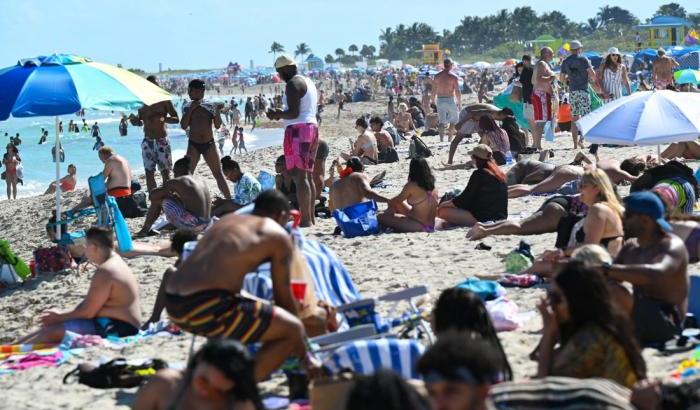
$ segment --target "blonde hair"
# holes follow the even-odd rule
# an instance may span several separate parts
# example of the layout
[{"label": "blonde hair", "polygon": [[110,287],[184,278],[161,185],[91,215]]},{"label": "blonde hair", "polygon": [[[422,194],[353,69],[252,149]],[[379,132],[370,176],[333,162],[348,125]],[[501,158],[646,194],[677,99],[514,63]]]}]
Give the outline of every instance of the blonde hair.
[{"label": "blonde hair", "polygon": [[595,187],[599,190],[598,201],[604,203],[608,206],[621,217],[624,212],[624,208],[620,202],[618,197],[613,188],[613,185],[605,171],[599,168],[586,171],[582,178],[582,184],[591,185]]},{"label": "blonde hair", "polygon": [[576,261],[583,262],[586,267],[594,266],[598,266],[605,263],[612,263],[612,257],[606,249],[597,244],[586,244],[574,250],[571,256],[571,260]]},{"label": "blonde hair", "polygon": [[98,153],[102,155],[107,158],[111,157],[113,155],[113,151],[111,147],[107,146],[104,146],[99,149]]},{"label": "blonde hair", "polygon": [[408,107],[406,103],[400,103],[398,106],[399,111],[400,111],[404,112],[408,110]]}]

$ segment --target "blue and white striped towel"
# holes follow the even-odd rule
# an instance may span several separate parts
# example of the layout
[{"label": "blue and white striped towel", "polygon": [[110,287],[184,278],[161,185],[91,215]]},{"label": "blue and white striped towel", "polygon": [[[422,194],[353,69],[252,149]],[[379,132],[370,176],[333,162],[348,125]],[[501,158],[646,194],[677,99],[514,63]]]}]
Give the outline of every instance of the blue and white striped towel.
[{"label": "blue and white striped towel", "polygon": [[337,373],[348,368],[357,374],[370,375],[381,369],[391,369],[404,378],[419,378],[416,369],[416,363],[425,350],[424,346],[414,339],[403,339],[388,338],[372,340],[361,340],[350,342],[340,347],[324,360],[324,366],[333,373]]}]

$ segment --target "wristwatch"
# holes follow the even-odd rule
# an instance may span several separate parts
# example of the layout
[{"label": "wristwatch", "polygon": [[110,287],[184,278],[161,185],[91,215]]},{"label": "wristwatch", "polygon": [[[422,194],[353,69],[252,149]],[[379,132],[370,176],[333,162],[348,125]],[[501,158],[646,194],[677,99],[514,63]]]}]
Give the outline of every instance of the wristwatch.
[{"label": "wristwatch", "polygon": [[601,265],[602,269],[603,275],[607,277],[612,266],[612,264],[607,262],[606,262]]}]

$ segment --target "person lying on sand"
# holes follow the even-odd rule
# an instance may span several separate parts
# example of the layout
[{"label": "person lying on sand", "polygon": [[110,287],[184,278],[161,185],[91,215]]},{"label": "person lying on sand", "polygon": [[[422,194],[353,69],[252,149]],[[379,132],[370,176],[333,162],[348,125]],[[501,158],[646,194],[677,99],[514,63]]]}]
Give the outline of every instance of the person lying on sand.
[{"label": "person lying on sand", "polygon": [[353,157],[348,160],[347,165],[340,178],[331,185],[329,196],[329,207],[331,211],[370,200],[374,200],[380,202],[388,203],[389,199],[377,193],[371,188],[369,178],[364,172],[364,167],[360,159],[356,157]]},{"label": "person lying on sand", "polygon": [[202,229],[210,222],[211,204],[210,194],[207,185],[201,180],[192,176],[189,167],[191,159],[186,156],[175,162],[173,169],[174,178],[164,182],[162,186],[152,190],[150,194],[151,203],[142,228],[135,236],[142,237],[149,235],[152,226],[162,211],[169,223],[179,229]]},{"label": "person lying on sand", "polygon": [[221,339],[210,339],[195,354],[184,371],[172,369],[161,369],[138,390],[132,408],[134,410],[198,409],[207,408],[217,408],[239,410],[259,410],[264,409],[254,376],[254,362],[245,347],[236,341]]},{"label": "person lying on sand", "polygon": [[660,155],[663,159],[669,159],[681,158],[691,160],[696,160],[700,159],[700,142],[696,141],[689,141],[687,142],[683,142],[673,143],[668,146]]},{"label": "person lying on sand", "polygon": [[395,197],[389,200],[388,208],[385,212],[378,215],[378,221],[383,226],[391,228],[398,232],[434,232],[439,196],[435,183],[435,179],[431,172],[428,162],[424,158],[414,159],[410,161],[408,180],[400,193]]},{"label": "person lying on sand", "polygon": [[19,340],[19,344],[48,343],[59,343],[67,331],[85,335],[98,335],[104,337],[111,335],[123,337],[137,334],[141,319],[138,281],[126,263],[113,251],[113,234],[109,229],[94,227],[86,231],[86,254],[89,260],[97,266],[96,272],[92,278],[88,292],[83,301],[72,310],[64,312],[49,309],[41,315],[42,328]]},{"label": "person lying on sand", "polygon": [[[219,337],[237,340],[245,344],[261,342],[262,347],[257,356],[255,379],[260,382],[280,366],[288,357],[293,356],[303,361],[312,372],[317,368],[314,359],[306,349],[306,335],[302,323],[296,316],[298,308],[290,289],[290,277],[293,249],[293,244],[287,232],[274,221],[259,216],[230,214],[223,217],[207,231],[199,241],[195,250],[170,276],[166,285],[165,305],[172,322],[185,331],[210,338]],[[245,297],[240,294],[245,274],[255,270],[261,264],[270,261],[275,305],[266,302]]]}]

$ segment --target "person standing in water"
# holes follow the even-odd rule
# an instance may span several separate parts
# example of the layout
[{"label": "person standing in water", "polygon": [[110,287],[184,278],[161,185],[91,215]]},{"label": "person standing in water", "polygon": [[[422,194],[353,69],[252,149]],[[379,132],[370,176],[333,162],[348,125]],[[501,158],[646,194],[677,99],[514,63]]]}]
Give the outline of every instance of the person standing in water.
[{"label": "person standing in water", "polygon": [[19,179],[18,170],[21,160],[19,153],[15,145],[9,143],[6,147],[6,152],[3,157],[2,164],[6,167],[5,178],[7,189],[7,199],[16,199],[17,191],[17,184]]},{"label": "person standing in water", "polygon": [[[171,146],[167,135],[166,124],[177,124],[179,121],[178,115],[171,101],[167,100],[140,108],[136,116],[132,114],[128,117],[133,126],[143,126],[144,134],[144,138],[141,143],[142,155],[146,177],[147,189],[150,194],[157,186],[155,175],[156,167],[160,170],[163,183],[170,179],[170,172],[172,169],[172,161]],[[155,76],[150,76],[146,79],[155,85],[159,86]]]},{"label": "person standing in water", "polygon": [[283,109],[272,109],[266,112],[270,120],[283,120],[285,126],[284,143],[285,165],[296,185],[300,211],[302,215],[301,226],[306,227],[313,225],[315,221],[313,209],[313,203],[316,196],[312,175],[319,138],[318,127],[316,120],[317,96],[317,90],[313,82],[308,78],[298,74],[296,63],[290,56],[282,55],[275,61],[275,67],[280,77],[286,82],[285,94],[283,98]]},{"label": "person standing in water", "polygon": [[120,120],[119,127],[119,133],[121,137],[127,136],[128,130],[127,118],[124,114]]},{"label": "person standing in water", "polygon": [[219,154],[215,146],[212,125],[217,129],[221,126],[222,122],[219,105],[204,102],[205,84],[201,79],[195,79],[189,82],[188,95],[192,101],[183,107],[183,116],[180,122],[181,128],[188,131],[189,142],[186,155],[191,158],[190,170],[194,172],[201,156],[210,168],[219,189],[226,199],[231,199],[230,191],[222,172]]}]

